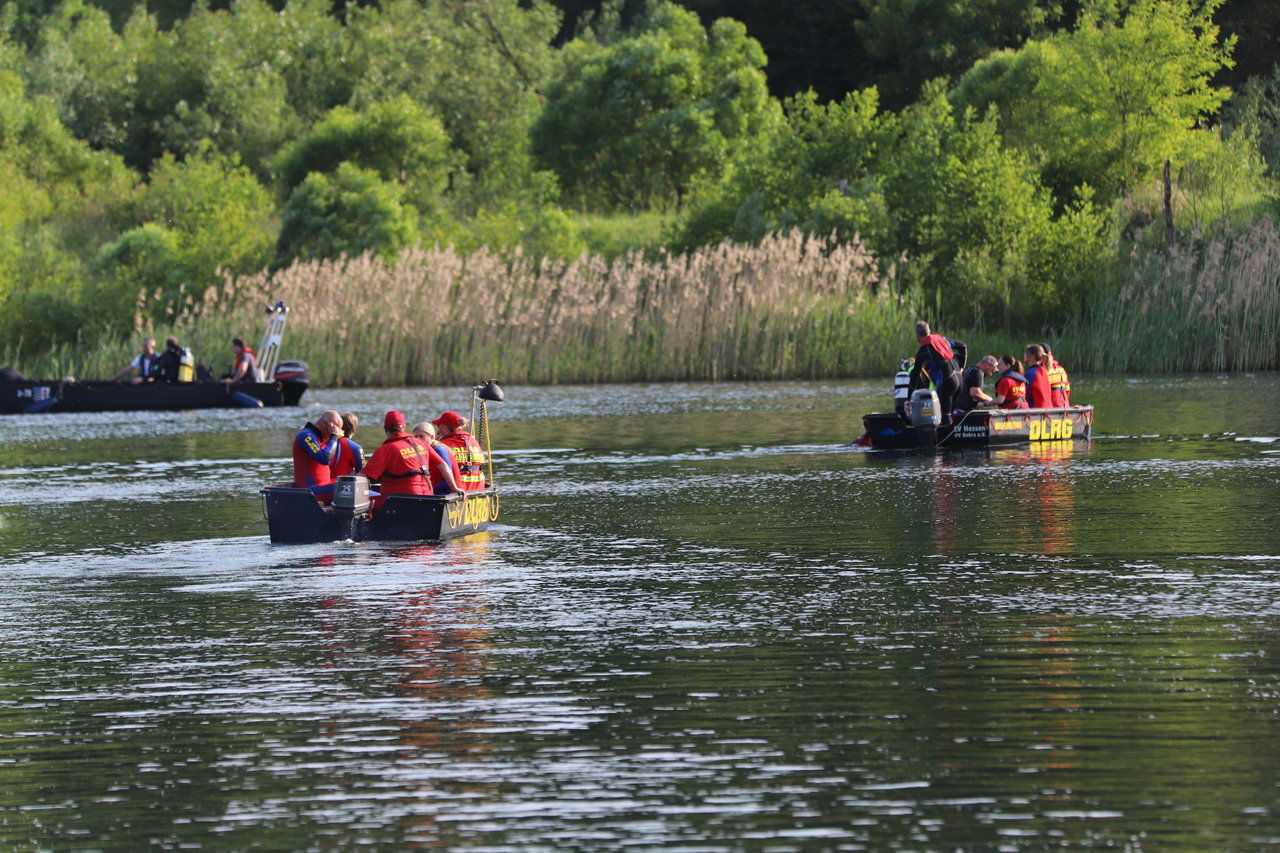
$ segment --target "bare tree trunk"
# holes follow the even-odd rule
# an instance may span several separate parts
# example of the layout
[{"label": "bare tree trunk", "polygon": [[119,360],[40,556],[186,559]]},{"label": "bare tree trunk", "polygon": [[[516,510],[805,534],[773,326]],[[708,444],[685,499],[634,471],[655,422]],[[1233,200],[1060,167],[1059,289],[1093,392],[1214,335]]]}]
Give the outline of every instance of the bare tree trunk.
[{"label": "bare tree trunk", "polygon": [[1165,234],[1165,253],[1166,259],[1171,257],[1174,245],[1175,237],[1172,202],[1171,171],[1171,160],[1166,158],[1163,168],[1163,203]]}]

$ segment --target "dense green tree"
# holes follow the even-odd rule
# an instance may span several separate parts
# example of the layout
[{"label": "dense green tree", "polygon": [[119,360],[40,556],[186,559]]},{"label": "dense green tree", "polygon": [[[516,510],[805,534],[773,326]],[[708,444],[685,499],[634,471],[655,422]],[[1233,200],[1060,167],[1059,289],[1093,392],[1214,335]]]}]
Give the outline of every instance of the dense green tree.
[{"label": "dense green tree", "polygon": [[1039,159],[1044,178],[1064,200],[1082,183],[1094,187],[1105,204],[1137,185],[1156,177],[1160,162],[1187,150],[1198,123],[1215,112],[1227,94],[1210,83],[1214,72],[1228,62],[1232,42],[1221,44],[1211,14],[1223,0],[1096,0],[1085,5],[1075,29],[1011,53],[1000,53],[976,65],[956,87],[957,102],[980,110],[991,104],[1000,112],[1006,139]]},{"label": "dense green tree", "polygon": [[346,163],[342,163],[330,174],[312,173],[294,189],[284,209],[281,229],[276,246],[276,266],[285,266],[295,260],[322,259],[371,252],[392,261],[401,250],[413,244],[417,237],[417,213],[413,207],[404,203],[402,189],[398,184],[384,180],[375,172]]},{"label": "dense green tree", "polygon": [[706,31],[694,15],[669,2],[657,2],[648,11],[641,31],[615,41],[575,40],[565,47],[560,68],[548,87],[546,105],[533,130],[533,144],[540,161],[557,173],[568,196],[577,203],[602,207],[650,206],[676,204],[698,177],[719,175],[733,147],[765,133],[776,120],[777,105],[768,95],[763,74],[764,53],[739,23],[723,18]]},{"label": "dense green tree", "polygon": [[1234,132],[1242,134],[1253,139],[1266,162],[1271,175],[1280,179],[1280,64],[1274,66],[1269,74],[1249,79],[1231,101],[1224,117],[1226,125]]}]

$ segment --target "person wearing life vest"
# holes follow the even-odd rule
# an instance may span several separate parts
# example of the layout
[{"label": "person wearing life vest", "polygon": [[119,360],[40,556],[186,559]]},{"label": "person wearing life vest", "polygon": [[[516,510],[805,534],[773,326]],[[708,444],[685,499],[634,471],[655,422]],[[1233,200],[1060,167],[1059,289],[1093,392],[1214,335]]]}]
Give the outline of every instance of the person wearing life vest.
[{"label": "person wearing life vest", "polygon": [[132,384],[139,384],[154,381],[158,373],[158,369],[155,338],[148,337],[143,340],[140,354],[113,376],[111,381],[119,381],[132,372],[136,371],[138,375],[130,380]]},{"label": "person wearing life vest", "polygon": [[432,490],[435,495],[443,495],[462,491],[462,474],[455,459],[449,449],[437,440],[435,427],[430,423],[422,422],[415,425],[412,430],[414,437],[429,446],[442,464],[430,468]]},{"label": "person wearing life vest", "polygon": [[926,388],[931,381],[938,395],[943,425],[950,425],[954,399],[961,387],[961,372],[964,361],[964,344],[931,332],[928,324],[922,321],[915,324],[915,335],[920,345],[909,378],[908,393],[921,388]]},{"label": "person wearing life vest", "polygon": [[332,476],[335,482],[338,477],[360,473],[364,465],[363,449],[359,444],[355,443],[352,439],[358,427],[358,418],[354,413],[346,412],[341,414],[344,436],[339,439],[339,449],[337,455],[330,466]]},{"label": "person wearing life vest", "polygon": [[405,431],[405,419],[401,412],[393,410],[386,413],[384,420],[384,428],[387,438],[373,453],[364,468],[362,473],[371,480],[379,483],[379,495],[373,499],[373,512],[377,512],[390,494],[432,495],[430,468],[444,468],[444,462],[428,446]]},{"label": "person wearing life vest", "polygon": [[255,352],[240,338],[233,338],[232,347],[235,358],[232,372],[229,377],[231,382],[244,382],[255,383],[263,381]]},{"label": "person wearing life vest", "polygon": [[296,435],[293,443],[294,487],[309,489],[322,504],[332,502],[334,482],[331,466],[339,451],[339,441],[343,436],[342,418],[336,410],[325,410],[314,424],[310,421]]},{"label": "person wearing life vest", "polygon": [[1044,352],[1044,356],[1047,367],[1047,376],[1050,388],[1051,402],[1053,407],[1058,408],[1070,407],[1070,386],[1069,377],[1066,370],[1056,359],[1047,343],[1038,344]]},{"label": "person wearing life vest", "polygon": [[1000,374],[1000,378],[997,382],[992,403],[995,408],[1008,409],[1020,409],[1027,408],[1026,395],[1027,381],[1022,372],[1022,365],[1013,357],[1009,355],[1002,355],[997,363],[997,369]]},{"label": "person wearing life vest", "polygon": [[1024,355],[1026,366],[1025,376],[1027,383],[1027,400],[1030,407],[1034,409],[1049,408],[1053,406],[1047,370],[1043,364],[1044,352],[1038,344],[1027,345]]},{"label": "person wearing life vest", "polygon": [[465,490],[485,489],[486,481],[484,468],[486,461],[485,453],[477,440],[466,430],[467,419],[452,411],[447,411],[431,422],[436,428],[437,436],[441,444],[446,446],[456,461],[462,476],[461,486]]}]

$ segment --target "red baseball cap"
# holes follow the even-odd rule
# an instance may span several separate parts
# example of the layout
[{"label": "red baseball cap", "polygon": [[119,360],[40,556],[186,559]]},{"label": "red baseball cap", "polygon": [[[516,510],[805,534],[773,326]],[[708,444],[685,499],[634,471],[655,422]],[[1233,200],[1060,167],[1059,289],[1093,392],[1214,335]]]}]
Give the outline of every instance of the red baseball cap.
[{"label": "red baseball cap", "polygon": [[396,426],[403,427],[406,423],[404,416],[399,410],[392,410],[387,412],[384,418],[384,429],[389,429]]},{"label": "red baseball cap", "polygon": [[466,422],[459,414],[453,411],[446,411],[436,419],[432,421],[432,425],[443,426],[453,429],[457,429]]}]

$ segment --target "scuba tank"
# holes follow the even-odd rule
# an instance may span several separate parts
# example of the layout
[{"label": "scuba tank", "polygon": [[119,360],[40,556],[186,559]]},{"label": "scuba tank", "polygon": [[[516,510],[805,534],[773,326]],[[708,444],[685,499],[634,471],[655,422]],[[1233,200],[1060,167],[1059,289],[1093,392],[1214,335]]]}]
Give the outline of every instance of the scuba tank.
[{"label": "scuba tank", "polygon": [[196,365],[192,351],[188,348],[182,347],[178,355],[177,382],[182,383],[189,383],[194,381]]},{"label": "scuba tank", "polygon": [[910,371],[914,364],[914,357],[902,360],[899,372],[895,375],[894,386],[894,392],[895,410],[900,417],[907,418],[905,409],[909,396],[909,383]]}]

